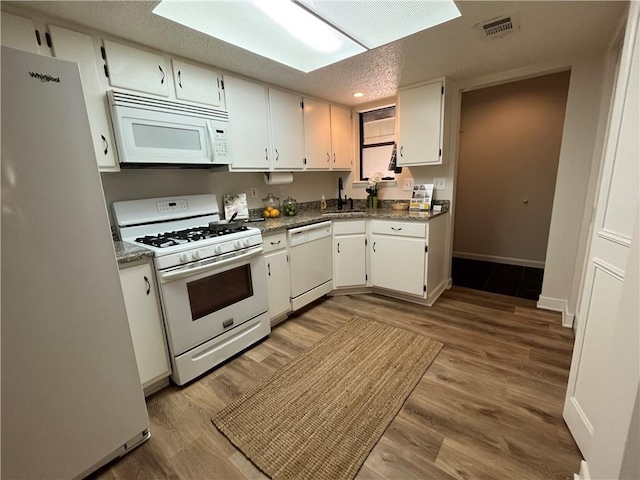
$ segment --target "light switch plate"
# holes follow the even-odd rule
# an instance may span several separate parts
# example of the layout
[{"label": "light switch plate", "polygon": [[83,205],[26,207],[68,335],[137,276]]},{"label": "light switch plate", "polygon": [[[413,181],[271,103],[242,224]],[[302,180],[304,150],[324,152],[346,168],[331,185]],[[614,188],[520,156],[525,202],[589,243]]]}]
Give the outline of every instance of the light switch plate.
[{"label": "light switch plate", "polygon": [[403,191],[412,191],[414,182],[413,179],[409,178],[408,179],[404,179],[403,184]]},{"label": "light switch plate", "polygon": [[251,187],[250,191],[250,195],[252,199],[256,199],[258,196],[257,188],[255,187]]},{"label": "light switch plate", "polygon": [[443,177],[434,177],[433,179],[434,189],[437,190],[445,190],[446,186],[446,179]]}]

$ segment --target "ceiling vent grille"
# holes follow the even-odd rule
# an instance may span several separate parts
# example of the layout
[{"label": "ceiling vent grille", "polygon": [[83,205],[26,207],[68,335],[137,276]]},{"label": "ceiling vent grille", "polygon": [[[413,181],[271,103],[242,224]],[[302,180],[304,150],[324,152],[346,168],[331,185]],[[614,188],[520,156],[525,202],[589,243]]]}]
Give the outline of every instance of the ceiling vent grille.
[{"label": "ceiling vent grille", "polygon": [[477,27],[482,33],[482,38],[500,38],[518,29],[519,27],[517,20],[513,15],[496,17],[476,25]]}]

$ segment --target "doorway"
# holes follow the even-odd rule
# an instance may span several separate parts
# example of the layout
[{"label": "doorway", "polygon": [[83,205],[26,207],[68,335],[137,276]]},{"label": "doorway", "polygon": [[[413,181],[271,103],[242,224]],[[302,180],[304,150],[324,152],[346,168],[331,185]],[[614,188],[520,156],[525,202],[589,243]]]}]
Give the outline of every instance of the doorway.
[{"label": "doorway", "polygon": [[466,92],[462,96],[453,255],[452,274],[453,284],[487,291],[537,300],[541,290],[569,84],[570,70]]}]

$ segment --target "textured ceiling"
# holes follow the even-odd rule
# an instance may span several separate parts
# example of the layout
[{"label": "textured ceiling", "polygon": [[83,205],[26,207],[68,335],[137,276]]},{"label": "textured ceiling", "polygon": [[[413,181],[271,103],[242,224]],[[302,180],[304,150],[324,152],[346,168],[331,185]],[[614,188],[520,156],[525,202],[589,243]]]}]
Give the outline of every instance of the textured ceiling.
[{"label": "textured ceiling", "polygon": [[[626,7],[626,2],[610,1],[456,1],[462,17],[360,55],[306,74],[189,29],[152,14],[151,10],[157,2],[137,1],[80,1],[6,2],[2,3],[60,18],[138,43],[169,52],[292,90],[346,105],[355,105],[395,95],[399,87],[442,76],[458,80],[521,67],[563,57],[602,51],[606,48]],[[483,40],[474,25],[499,15],[516,13],[521,29],[500,39]],[[365,92],[365,96],[358,100],[351,95],[357,91]]]}]

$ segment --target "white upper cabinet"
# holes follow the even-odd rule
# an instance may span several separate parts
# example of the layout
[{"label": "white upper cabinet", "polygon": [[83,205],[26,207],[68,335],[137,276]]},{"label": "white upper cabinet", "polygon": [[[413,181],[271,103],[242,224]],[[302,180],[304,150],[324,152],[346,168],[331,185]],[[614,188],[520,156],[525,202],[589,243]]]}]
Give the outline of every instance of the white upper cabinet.
[{"label": "white upper cabinet", "polygon": [[306,169],[321,169],[328,170],[331,166],[331,131],[330,106],[325,103],[305,98],[303,102],[304,104],[304,121],[306,164]]},{"label": "white upper cabinet", "polygon": [[100,81],[101,65],[91,36],[56,26],[50,25],[48,29],[51,37],[54,56],[61,59],[76,62],[79,66],[94,148],[98,165],[101,171],[119,171],[118,160],[113,139],[113,134],[108,114],[105,93]]},{"label": "white upper cabinet", "polygon": [[270,170],[271,150],[268,108],[268,94],[265,86],[225,75],[225,90],[226,102],[229,114],[229,135],[233,157],[232,170],[247,170],[266,171]]},{"label": "white upper cabinet", "polygon": [[444,109],[444,81],[439,81],[425,85],[401,90],[398,95],[397,111],[398,123],[398,147],[397,166],[431,165],[441,164],[443,157]]},{"label": "white upper cabinet", "polygon": [[331,125],[331,143],[332,147],[331,168],[335,170],[349,170],[352,168],[354,151],[352,122],[350,110],[333,105],[330,107]]},{"label": "white upper cabinet", "polygon": [[36,35],[36,29],[32,20],[30,19],[8,13],[3,11],[0,17],[1,23],[1,45],[13,48],[37,54],[41,54]]},{"label": "white upper cabinet", "polygon": [[106,40],[104,46],[108,70],[109,82],[112,87],[128,89],[168,97],[169,93],[168,80],[170,73],[164,57],[159,55]]},{"label": "white upper cabinet", "polygon": [[177,99],[193,102],[205,104],[220,108],[224,108],[225,104],[222,88],[222,75],[215,71],[196,66],[174,59],[172,61],[175,91]]},{"label": "white upper cabinet", "polygon": [[297,95],[269,88],[269,104],[270,108],[274,156],[273,165],[273,170],[303,170],[305,153],[304,144],[304,136],[302,98]]}]

